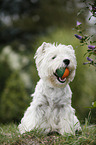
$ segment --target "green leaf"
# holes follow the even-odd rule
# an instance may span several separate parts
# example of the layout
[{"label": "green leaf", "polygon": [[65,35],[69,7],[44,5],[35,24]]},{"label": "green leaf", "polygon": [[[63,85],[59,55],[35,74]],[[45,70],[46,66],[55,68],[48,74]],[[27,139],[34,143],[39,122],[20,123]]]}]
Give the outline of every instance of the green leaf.
[{"label": "green leaf", "polygon": [[91,52],[93,50],[88,50],[86,51]]},{"label": "green leaf", "polygon": [[77,17],[78,16],[82,13],[84,13],[84,11],[86,10],[82,9],[77,13]]},{"label": "green leaf", "polygon": [[90,15],[89,20],[91,20],[92,16],[91,17]]},{"label": "green leaf", "polygon": [[85,56],[88,52],[87,52],[83,55]]},{"label": "green leaf", "polygon": [[96,107],[96,101],[95,101],[92,103],[93,107]]}]

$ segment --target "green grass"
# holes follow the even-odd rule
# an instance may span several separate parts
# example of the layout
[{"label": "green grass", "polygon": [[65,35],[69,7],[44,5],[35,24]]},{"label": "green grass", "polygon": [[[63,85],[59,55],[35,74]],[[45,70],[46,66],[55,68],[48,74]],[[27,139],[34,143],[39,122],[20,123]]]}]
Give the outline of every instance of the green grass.
[{"label": "green grass", "polygon": [[17,125],[15,124],[0,125],[0,145],[6,145],[4,144],[15,145],[27,145],[25,144],[30,145],[34,144],[38,145],[36,144],[44,145],[42,144],[47,145],[64,145],[62,144],[67,145],[96,145],[96,125],[94,125],[88,126],[87,123],[82,127],[82,133],[81,135],[69,136],[68,135],[64,136],[56,134],[56,133],[48,135],[40,134],[42,133],[38,132],[35,130],[28,133],[26,133],[22,135],[19,133]]}]

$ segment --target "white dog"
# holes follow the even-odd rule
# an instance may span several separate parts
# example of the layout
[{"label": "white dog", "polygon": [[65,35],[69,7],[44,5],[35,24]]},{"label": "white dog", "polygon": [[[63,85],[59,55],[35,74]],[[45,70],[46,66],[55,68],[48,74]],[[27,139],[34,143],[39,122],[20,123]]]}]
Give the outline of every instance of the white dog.
[{"label": "white dog", "polygon": [[[77,130],[81,130],[80,124],[79,121],[75,115],[75,111],[71,106],[71,100],[72,94],[71,90],[69,86],[69,82],[72,81],[75,75],[76,65],[76,60],[74,51],[72,46],[71,45],[65,46],[67,45],[62,45],[60,44],[55,46],[55,44],[46,43],[44,42],[38,49],[35,56],[37,69],[40,77],[40,79],[35,89],[35,93],[33,95],[32,93],[33,99],[33,100],[24,115],[19,126],[19,129],[21,134],[27,131],[30,131],[36,128],[42,129],[41,130],[45,133],[47,133],[55,131],[63,135],[67,133],[70,134],[75,134],[76,129]],[[64,78],[60,77],[56,72],[56,71],[61,68],[68,68],[70,72],[68,76]]]}]

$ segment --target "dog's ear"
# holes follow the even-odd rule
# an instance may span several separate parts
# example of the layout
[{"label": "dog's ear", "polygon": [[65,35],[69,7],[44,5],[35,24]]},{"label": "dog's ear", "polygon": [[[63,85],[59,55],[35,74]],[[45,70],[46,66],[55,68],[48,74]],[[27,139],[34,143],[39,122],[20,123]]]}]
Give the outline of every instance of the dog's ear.
[{"label": "dog's ear", "polygon": [[72,45],[68,45],[69,48],[73,50],[73,49]]},{"label": "dog's ear", "polygon": [[37,56],[42,56],[45,52],[47,47],[48,48],[50,45],[50,43],[43,42],[42,44],[37,50],[34,58],[37,58]]},{"label": "dog's ear", "polygon": [[42,61],[44,58],[45,53],[46,49],[48,49],[49,48],[51,44],[49,43],[43,42],[43,44],[38,48],[34,57],[34,58],[36,62],[37,70],[39,65],[40,66]]},{"label": "dog's ear", "polygon": [[43,42],[41,46],[38,48],[40,48],[42,52],[40,53],[45,53],[46,46],[47,48],[49,44],[50,43]]}]

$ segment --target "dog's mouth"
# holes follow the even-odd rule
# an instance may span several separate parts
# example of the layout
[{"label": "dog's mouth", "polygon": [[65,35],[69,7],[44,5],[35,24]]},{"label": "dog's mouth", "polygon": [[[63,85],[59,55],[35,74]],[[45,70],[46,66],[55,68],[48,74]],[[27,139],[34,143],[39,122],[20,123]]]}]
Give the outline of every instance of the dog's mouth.
[{"label": "dog's mouth", "polygon": [[57,80],[61,83],[65,83],[66,79],[66,78],[63,79],[60,77],[55,73],[54,74],[57,78]]},{"label": "dog's mouth", "polygon": [[59,68],[61,69],[57,69],[54,74],[59,82],[61,83],[65,83],[67,78],[69,75],[69,69],[67,68]]}]

